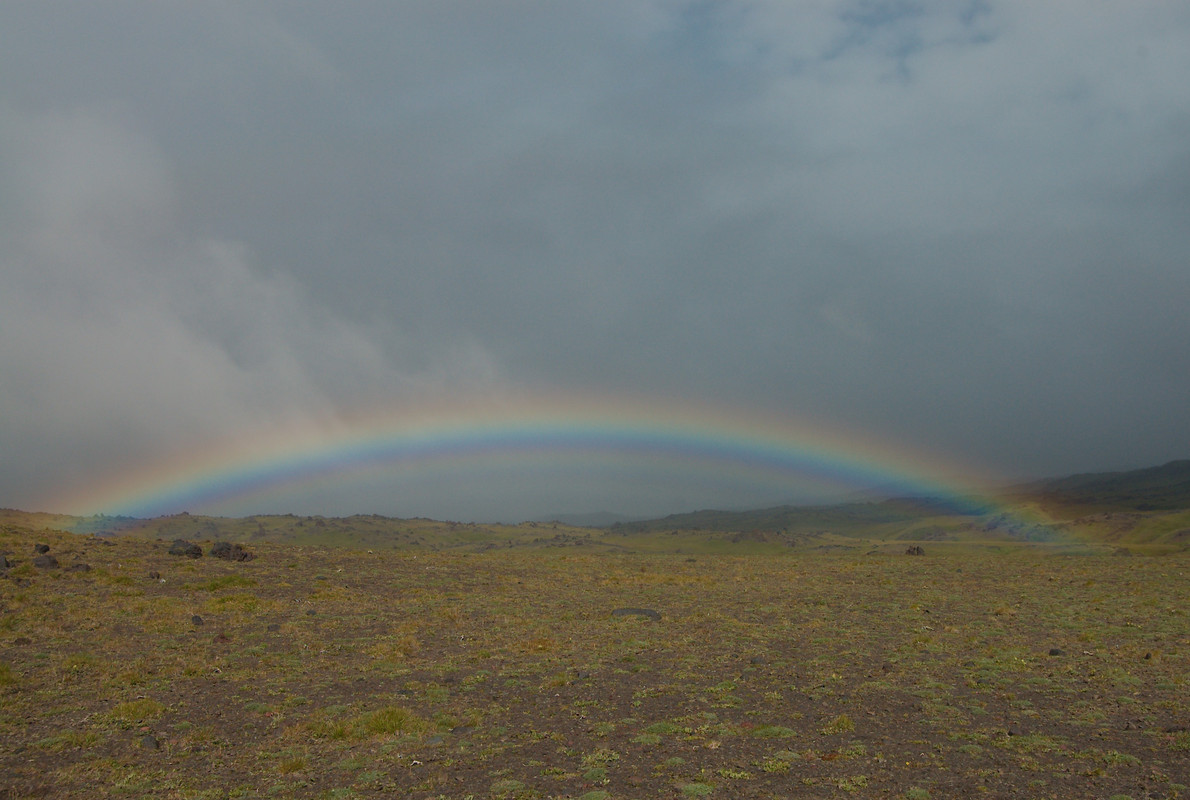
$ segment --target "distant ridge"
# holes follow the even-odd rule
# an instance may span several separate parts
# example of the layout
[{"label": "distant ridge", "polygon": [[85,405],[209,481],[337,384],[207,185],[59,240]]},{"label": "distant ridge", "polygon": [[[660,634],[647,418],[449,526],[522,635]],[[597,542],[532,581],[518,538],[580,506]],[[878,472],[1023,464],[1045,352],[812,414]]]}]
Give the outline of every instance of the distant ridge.
[{"label": "distant ridge", "polygon": [[1012,487],[1006,492],[1010,497],[1026,499],[1031,497],[1047,506],[1079,508],[1086,510],[1119,510],[1150,511],[1184,509],[1190,508],[1190,460],[1175,460],[1160,466],[1116,472],[1078,474],[1065,477],[1046,479]]},{"label": "distant ridge", "polygon": [[604,528],[617,524],[631,523],[646,519],[645,517],[624,515],[611,512],[591,512],[589,513],[569,513],[557,514],[539,518],[533,521],[541,523],[556,522],[579,527]]}]

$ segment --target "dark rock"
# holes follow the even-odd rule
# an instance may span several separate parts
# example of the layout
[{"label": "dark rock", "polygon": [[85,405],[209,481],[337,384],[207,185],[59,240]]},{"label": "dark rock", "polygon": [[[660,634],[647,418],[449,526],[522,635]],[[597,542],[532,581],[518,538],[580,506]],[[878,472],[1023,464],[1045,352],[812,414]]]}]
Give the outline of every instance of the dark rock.
[{"label": "dark rock", "polygon": [[200,546],[183,539],[176,539],[172,544],[168,552],[171,555],[193,558],[200,558],[202,555],[202,550]]},{"label": "dark rock", "polygon": [[43,554],[35,557],[32,562],[34,566],[44,569],[57,569],[59,565],[58,561],[53,555]]},{"label": "dark rock", "polygon": [[27,637],[19,637],[13,640],[13,645],[18,646],[26,646],[31,644],[32,640]]},{"label": "dark rock", "polygon": [[145,749],[152,750],[160,750],[160,744],[156,737],[150,734],[145,734],[139,738],[140,746]]},{"label": "dark rock", "polygon": [[652,609],[638,608],[620,608],[612,611],[612,616],[618,617],[627,616],[642,616],[654,621],[659,621],[661,617],[660,613]]},{"label": "dark rock", "polygon": [[68,569],[68,571],[73,572],[88,572],[92,569],[88,563],[79,562],[71,565]]},{"label": "dark rock", "polygon": [[42,554],[48,553],[50,549],[49,544],[39,543],[34,546],[35,553]]},{"label": "dark rock", "polygon": [[234,561],[245,561],[253,559],[256,556],[237,543],[231,543],[223,541],[219,541],[214,543],[210,551],[211,557]]},{"label": "dark rock", "polygon": [[157,571],[151,571],[148,576],[150,580],[160,580],[162,575]]},{"label": "dark rock", "polygon": [[274,623],[267,626],[267,630],[270,632],[276,632],[280,631],[281,625]]},{"label": "dark rock", "polygon": [[311,609],[306,611],[306,615],[309,616],[315,616],[317,612],[315,610]]},{"label": "dark rock", "polygon": [[752,665],[765,665],[765,660],[761,657],[753,657],[748,661]]},{"label": "dark rock", "polygon": [[1051,648],[1048,652],[1049,656],[1061,656],[1065,654],[1063,650],[1059,648]]},{"label": "dark rock", "polygon": [[191,620],[192,624],[196,626],[200,626],[204,624],[203,618],[198,615],[192,615]]},{"label": "dark rock", "polygon": [[924,549],[919,545],[913,545],[908,548],[905,552],[906,555],[917,556],[924,556],[925,554]]}]

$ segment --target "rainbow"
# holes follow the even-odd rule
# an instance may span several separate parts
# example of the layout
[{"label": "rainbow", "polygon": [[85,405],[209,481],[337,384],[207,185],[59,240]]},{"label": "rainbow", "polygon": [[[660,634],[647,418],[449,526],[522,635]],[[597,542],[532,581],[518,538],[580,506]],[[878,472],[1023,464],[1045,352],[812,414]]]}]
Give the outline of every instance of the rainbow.
[{"label": "rainbow", "polygon": [[239,504],[267,505],[267,498],[365,481],[397,483],[531,467],[539,474],[562,475],[575,466],[631,470],[671,482],[694,481],[765,485],[773,490],[809,484],[841,490],[877,490],[891,494],[933,497],[964,513],[982,513],[990,507],[978,488],[988,480],[970,468],[868,436],[856,437],[815,422],[744,410],[668,400],[551,395],[506,396],[484,402],[427,404],[275,429],[162,459],[83,488],[56,504],[70,513],[124,515],[146,517],[183,512],[207,513]]}]

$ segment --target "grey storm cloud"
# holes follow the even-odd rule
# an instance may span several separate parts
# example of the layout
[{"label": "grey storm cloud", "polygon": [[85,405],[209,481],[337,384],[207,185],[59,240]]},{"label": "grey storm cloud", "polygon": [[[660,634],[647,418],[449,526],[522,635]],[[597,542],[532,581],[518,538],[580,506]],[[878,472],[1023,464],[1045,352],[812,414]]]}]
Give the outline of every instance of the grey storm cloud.
[{"label": "grey storm cloud", "polygon": [[[0,466],[0,506],[37,507],[97,471],[123,469],[203,441],[304,421],[333,428],[361,406],[537,387],[689,397],[820,419],[983,464],[1008,478],[1140,466],[1188,455],[1190,388],[1190,268],[1190,9],[1168,2],[1104,3],[1093,14],[1056,0],[611,2],[163,3],[9,4],[0,13],[0,445],[21,457]],[[618,481],[596,498],[540,485],[524,495],[426,503],[457,518],[650,505]],[[382,487],[360,487],[333,509],[390,512]],[[647,510],[674,511],[695,499],[675,488]],[[728,493],[710,500],[726,504],[756,499]]]}]

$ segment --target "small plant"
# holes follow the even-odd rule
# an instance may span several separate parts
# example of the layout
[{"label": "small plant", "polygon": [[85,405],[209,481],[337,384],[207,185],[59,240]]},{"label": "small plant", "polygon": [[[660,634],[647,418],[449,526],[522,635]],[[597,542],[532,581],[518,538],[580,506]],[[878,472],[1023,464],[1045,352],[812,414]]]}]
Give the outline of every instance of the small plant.
[{"label": "small plant", "polygon": [[308,764],[304,757],[292,757],[279,760],[276,764],[276,771],[281,774],[292,774],[304,770]]},{"label": "small plant", "polygon": [[523,783],[514,779],[502,779],[493,783],[490,788],[492,796],[498,800],[516,797],[526,787]]},{"label": "small plant", "polygon": [[594,784],[603,784],[608,782],[607,771],[605,767],[594,767],[583,773],[582,777],[587,783]]},{"label": "small plant", "polygon": [[114,707],[107,715],[109,719],[125,727],[130,727],[157,719],[164,713],[166,707],[158,701],[148,698],[143,698],[125,702]]},{"label": "small plant", "polygon": [[389,706],[365,715],[362,719],[362,725],[365,731],[374,735],[389,735],[399,733],[420,733],[428,727],[426,721],[414,713],[404,708],[397,706]]},{"label": "small plant", "polygon": [[791,738],[797,735],[795,730],[784,726],[768,725],[759,727],[753,730],[753,735],[759,738],[766,738],[770,739],[777,738]]},{"label": "small plant", "polygon": [[846,714],[842,714],[831,720],[822,727],[820,731],[823,735],[834,735],[853,732],[855,729],[855,724]]},{"label": "small plant", "polygon": [[713,791],[713,787],[707,784],[699,782],[686,784],[681,787],[681,792],[688,797],[702,797],[709,796]]}]

